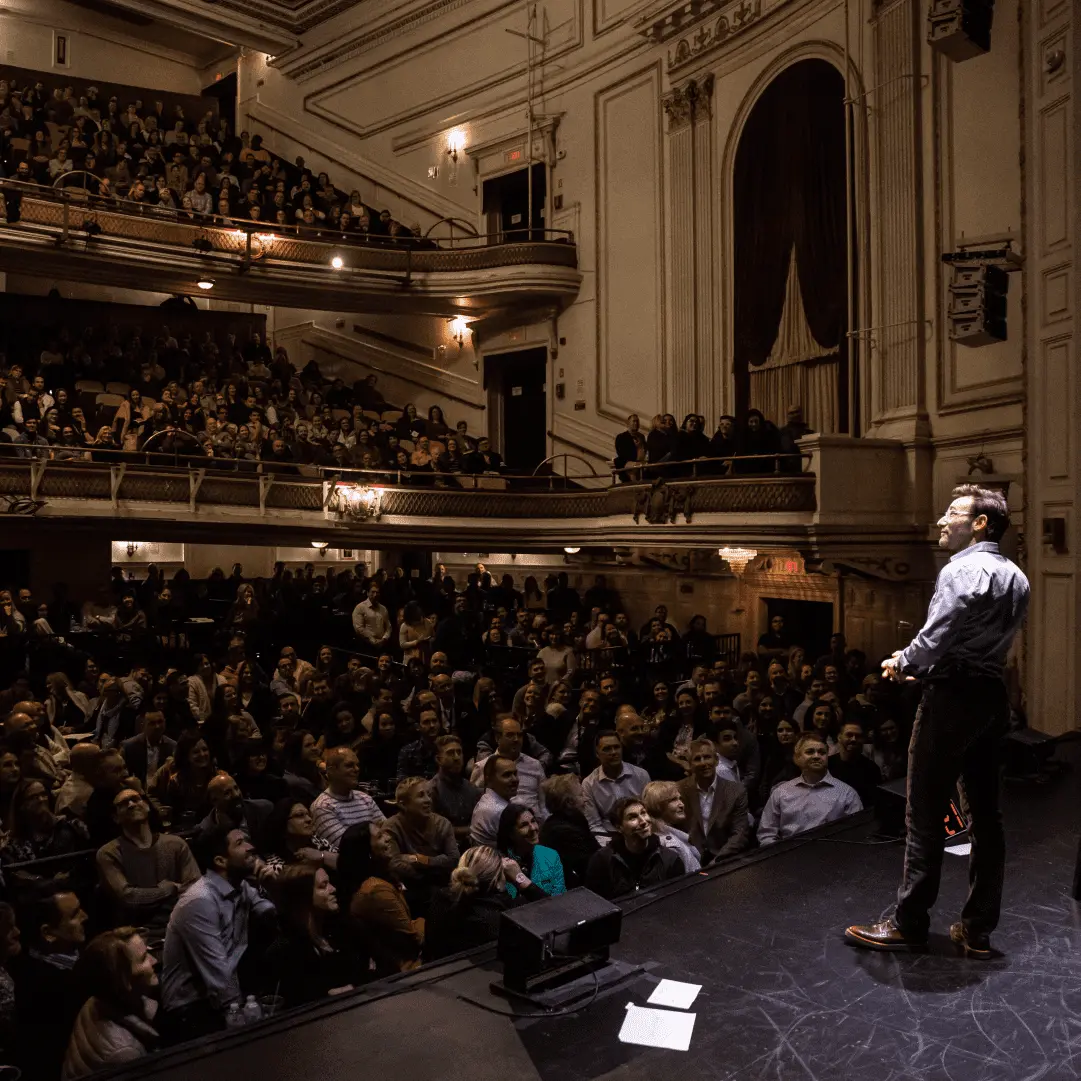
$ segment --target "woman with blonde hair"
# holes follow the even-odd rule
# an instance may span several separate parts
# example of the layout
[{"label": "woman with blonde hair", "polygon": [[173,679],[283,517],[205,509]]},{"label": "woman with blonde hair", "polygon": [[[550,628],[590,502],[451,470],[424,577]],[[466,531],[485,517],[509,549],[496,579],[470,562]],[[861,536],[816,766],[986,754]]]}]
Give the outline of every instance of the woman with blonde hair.
[{"label": "woman with blonde hair", "polygon": [[491,846],[475,846],[463,852],[456,869],[452,872],[450,885],[434,893],[426,927],[424,954],[425,960],[432,960],[493,942],[498,936],[500,918],[503,912],[524,902],[511,896],[507,889],[508,875],[512,881],[525,878],[517,861],[502,856]]},{"label": "woman with blonde hair", "polygon": [[152,1024],[159,1006],[152,996],[159,981],[155,970],[156,962],[136,928],[122,927],[101,933],[91,941],[80,957],[76,971],[80,983],[91,995],[78,1014],[70,1040],[61,1076],[64,1081],[89,1075],[110,1066],[135,1060],[146,1055],[158,1042],[158,1033]]},{"label": "woman with blonde hair", "polygon": [[651,816],[653,827],[653,834],[657,836],[662,846],[675,850],[682,860],[686,872],[695,873],[701,869],[701,855],[697,848],[690,843],[688,835],[684,828],[686,824],[686,811],[678,786],[674,781],[652,781],[647,783],[642,792],[642,802]]}]

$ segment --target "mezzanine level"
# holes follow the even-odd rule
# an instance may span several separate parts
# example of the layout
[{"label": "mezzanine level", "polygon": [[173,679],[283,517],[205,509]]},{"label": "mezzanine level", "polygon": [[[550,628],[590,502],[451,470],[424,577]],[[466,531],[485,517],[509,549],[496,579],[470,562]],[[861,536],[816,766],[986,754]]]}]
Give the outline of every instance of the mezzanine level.
[{"label": "mezzanine level", "polygon": [[[320,539],[342,548],[410,547],[539,552],[593,546],[652,546],[704,548],[726,544],[799,550],[812,565],[828,561],[859,565],[888,554],[917,577],[931,566],[926,528],[907,512],[903,447],[888,441],[814,435],[800,442],[809,471],[700,478],[684,476],[625,484],[606,474],[540,477],[407,475],[301,467],[275,471],[269,463],[199,461],[69,461],[0,458],[0,510],[30,518],[21,529],[72,528],[149,539],[231,543],[288,544]],[[874,475],[875,487],[856,500],[861,478]]]},{"label": "mezzanine level", "polygon": [[217,299],[325,310],[491,318],[513,310],[518,321],[530,322],[557,314],[572,302],[582,282],[572,233],[536,229],[531,237],[518,240],[455,233],[404,240],[316,228],[221,218],[90,194],[83,189],[56,188],[8,180],[3,182],[8,219],[0,223],[0,270],[193,296],[211,293]]}]

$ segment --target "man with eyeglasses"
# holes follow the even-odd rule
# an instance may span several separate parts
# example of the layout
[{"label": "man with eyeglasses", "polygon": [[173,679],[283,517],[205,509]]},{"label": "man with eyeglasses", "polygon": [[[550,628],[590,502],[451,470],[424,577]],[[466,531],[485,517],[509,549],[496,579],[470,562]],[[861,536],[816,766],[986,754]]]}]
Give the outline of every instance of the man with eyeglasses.
[{"label": "man with eyeglasses", "polygon": [[150,808],[147,798],[135,788],[124,787],[113,798],[113,816],[120,830],[120,836],[100,848],[96,857],[102,889],[114,906],[114,924],[130,924],[163,930],[179,895],[201,875],[187,843],[182,838],[166,833],[154,833],[149,822]]}]

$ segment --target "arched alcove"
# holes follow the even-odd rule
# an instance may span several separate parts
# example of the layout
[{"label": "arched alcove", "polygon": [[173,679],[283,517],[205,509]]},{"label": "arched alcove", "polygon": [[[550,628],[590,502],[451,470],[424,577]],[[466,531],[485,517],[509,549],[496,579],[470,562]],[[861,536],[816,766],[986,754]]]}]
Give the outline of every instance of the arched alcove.
[{"label": "arched alcove", "polygon": [[783,425],[787,406],[800,403],[811,426],[820,432],[849,430],[846,324],[846,177],[844,79],[838,69],[824,59],[810,58],[793,63],[771,79],[751,109],[741,133],[735,157],[733,183],[734,376],[739,410],[757,406],[771,419]]}]

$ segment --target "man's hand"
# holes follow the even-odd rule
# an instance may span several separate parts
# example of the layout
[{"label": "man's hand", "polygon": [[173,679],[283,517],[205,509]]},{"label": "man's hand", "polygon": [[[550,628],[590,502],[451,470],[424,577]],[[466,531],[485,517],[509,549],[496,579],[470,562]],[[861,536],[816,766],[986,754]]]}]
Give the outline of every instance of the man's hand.
[{"label": "man's hand", "polygon": [[897,682],[910,682],[915,681],[915,677],[903,674],[899,668],[900,663],[899,659],[902,651],[898,650],[893,653],[891,657],[882,662],[882,677]]}]

